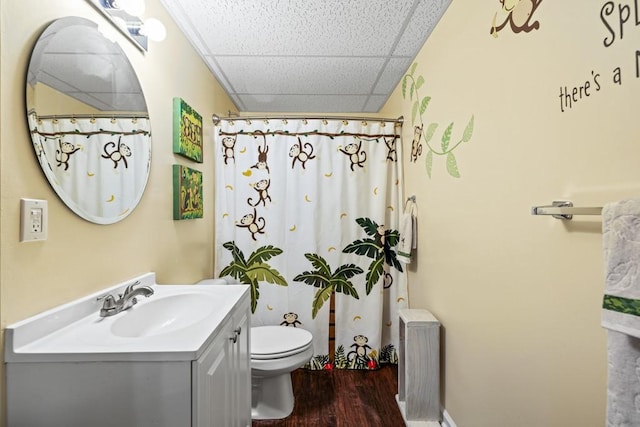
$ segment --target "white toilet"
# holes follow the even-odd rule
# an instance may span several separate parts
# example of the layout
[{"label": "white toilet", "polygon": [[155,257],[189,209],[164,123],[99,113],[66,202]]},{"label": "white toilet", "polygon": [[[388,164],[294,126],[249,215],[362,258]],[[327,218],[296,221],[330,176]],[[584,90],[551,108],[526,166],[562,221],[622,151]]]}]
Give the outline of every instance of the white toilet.
[{"label": "white toilet", "polygon": [[291,372],[307,363],[313,355],[312,340],[312,334],[306,330],[293,327],[279,326],[261,326],[251,328],[251,366],[252,388],[252,419],[279,419],[287,417],[292,413],[294,405],[294,399],[291,381]]},{"label": "white toilet", "polygon": [[[305,365],[313,356],[312,336],[310,332],[300,328],[283,326],[260,326],[251,328],[250,348],[251,356],[252,404],[252,419],[283,419],[292,413],[294,405],[294,399],[291,381],[291,372]],[[221,285],[229,283],[222,279],[206,279],[197,284]]]}]

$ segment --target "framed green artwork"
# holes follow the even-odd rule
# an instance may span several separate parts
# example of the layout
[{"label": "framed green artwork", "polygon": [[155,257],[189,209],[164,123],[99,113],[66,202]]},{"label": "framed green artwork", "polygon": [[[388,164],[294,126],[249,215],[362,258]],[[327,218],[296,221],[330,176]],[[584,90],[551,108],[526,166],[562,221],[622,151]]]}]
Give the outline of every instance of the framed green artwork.
[{"label": "framed green artwork", "polygon": [[173,165],[173,219],[178,220],[203,218],[203,202],[202,198],[203,188],[202,172],[182,165],[176,165]]},{"label": "framed green artwork", "polygon": [[203,123],[202,116],[198,113],[181,98],[175,97],[173,100],[173,152],[200,163],[203,163]]}]

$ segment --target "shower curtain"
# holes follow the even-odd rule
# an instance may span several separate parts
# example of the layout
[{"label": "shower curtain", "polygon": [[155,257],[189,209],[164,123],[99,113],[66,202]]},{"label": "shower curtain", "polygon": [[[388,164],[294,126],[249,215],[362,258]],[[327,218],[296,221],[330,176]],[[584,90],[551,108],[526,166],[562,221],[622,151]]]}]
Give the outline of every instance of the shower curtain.
[{"label": "shower curtain", "polygon": [[215,132],[216,152],[216,248],[215,263],[216,275],[251,285],[252,326],[271,325],[304,328],[313,334],[314,355],[306,367],[312,369],[376,369],[380,363],[396,363],[398,339],[397,310],[407,306],[407,290],[405,266],[398,261],[399,217],[402,206],[402,165],[401,124],[388,121],[301,119],[222,119]]}]

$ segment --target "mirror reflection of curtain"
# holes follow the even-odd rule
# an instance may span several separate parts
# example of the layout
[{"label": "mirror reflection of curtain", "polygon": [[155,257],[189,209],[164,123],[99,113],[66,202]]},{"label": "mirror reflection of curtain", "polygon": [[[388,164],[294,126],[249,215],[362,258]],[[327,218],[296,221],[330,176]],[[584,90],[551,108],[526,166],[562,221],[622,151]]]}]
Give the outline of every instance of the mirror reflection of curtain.
[{"label": "mirror reflection of curtain", "polygon": [[222,120],[216,131],[216,276],[236,279],[252,286],[253,325],[276,325],[305,328],[314,335],[314,357],[307,366],[313,369],[348,368],[353,369],[373,369],[383,362],[397,362],[398,331],[397,310],[407,306],[406,271],[397,258],[399,216],[402,209],[402,168],[401,125],[389,122],[295,119],[245,120]]},{"label": "mirror reflection of curtain", "polygon": [[96,223],[110,223],[125,217],[132,211],[142,196],[147,180],[150,164],[151,146],[149,118],[113,117],[39,117],[34,112],[28,116],[35,150],[42,168],[58,194],[74,211],[78,210]]}]

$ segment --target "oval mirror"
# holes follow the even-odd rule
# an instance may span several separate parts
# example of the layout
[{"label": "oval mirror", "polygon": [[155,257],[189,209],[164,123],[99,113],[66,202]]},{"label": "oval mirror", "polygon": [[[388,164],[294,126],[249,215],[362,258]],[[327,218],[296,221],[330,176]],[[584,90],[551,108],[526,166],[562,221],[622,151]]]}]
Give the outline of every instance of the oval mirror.
[{"label": "oval mirror", "polygon": [[148,180],[151,157],[151,135],[148,112],[141,87],[134,70],[120,46],[104,37],[94,22],[78,17],[67,17],[56,20],[48,26],[39,38],[32,52],[27,75],[26,100],[29,129],[34,149],[43,172],[56,193],[71,210],[86,220],[101,224],[110,224],[122,220],[132,212],[140,201]]}]

